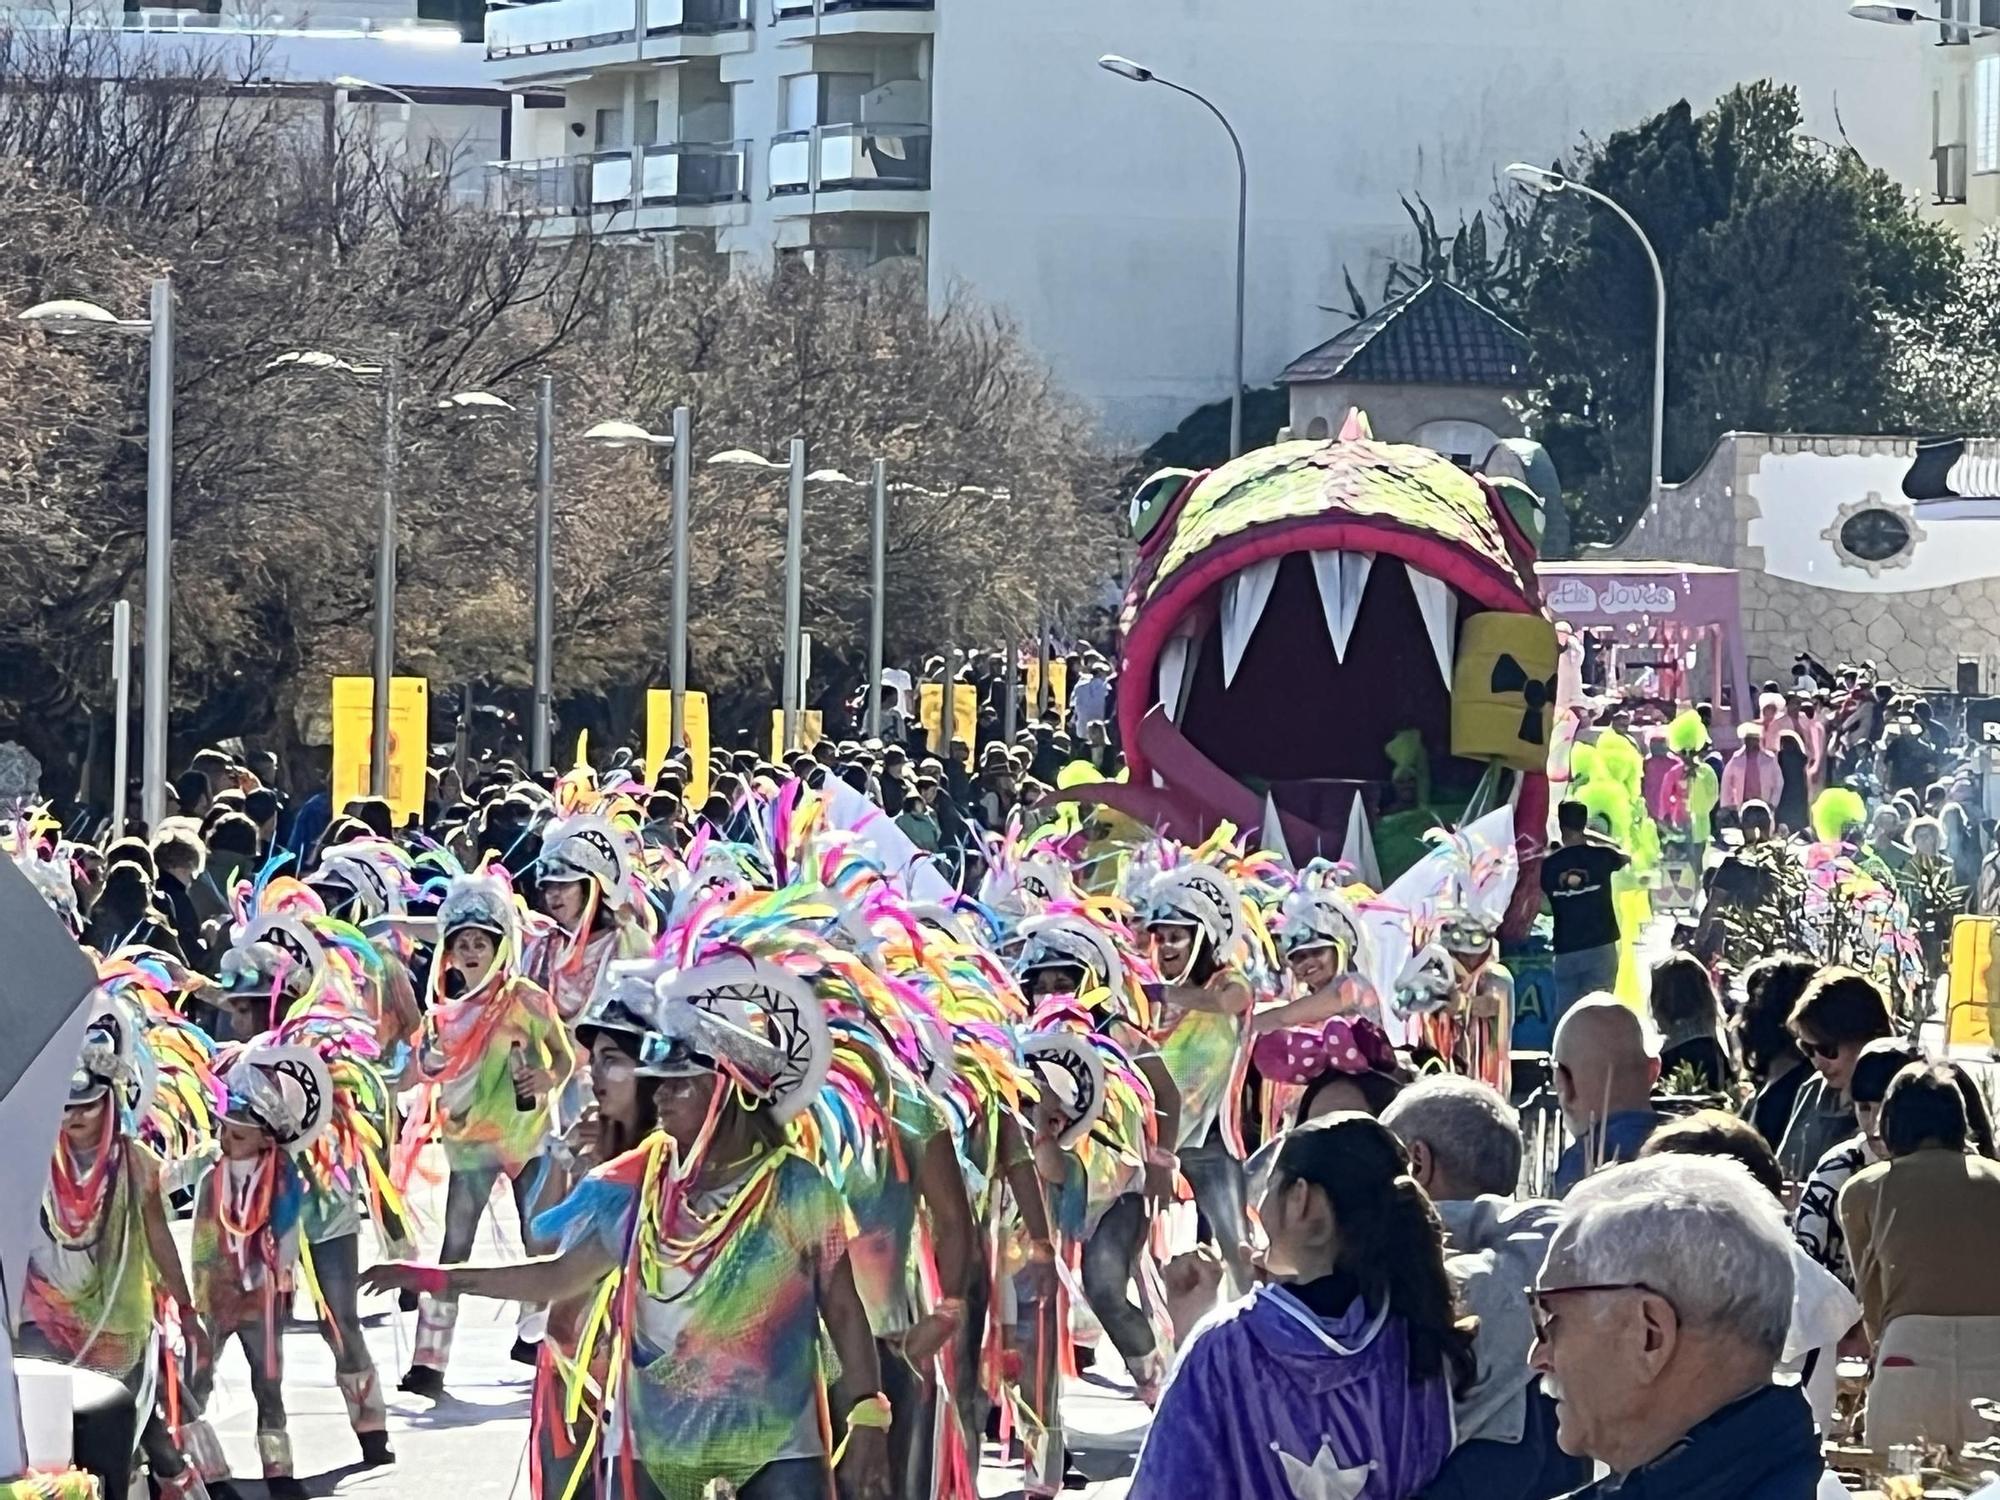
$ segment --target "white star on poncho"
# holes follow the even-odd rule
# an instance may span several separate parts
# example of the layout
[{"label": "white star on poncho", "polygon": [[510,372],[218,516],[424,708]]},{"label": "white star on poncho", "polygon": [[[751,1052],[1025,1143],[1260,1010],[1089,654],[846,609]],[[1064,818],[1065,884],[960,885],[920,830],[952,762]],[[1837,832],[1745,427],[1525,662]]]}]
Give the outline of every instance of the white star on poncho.
[{"label": "white star on poncho", "polygon": [[1271,1445],[1283,1467],[1289,1487],[1296,1500],[1357,1500],[1373,1467],[1372,1462],[1350,1469],[1341,1466],[1330,1445],[1323,1440],[1315,1457],[1309,1462],[1285,1453],[1275,1442]]}]

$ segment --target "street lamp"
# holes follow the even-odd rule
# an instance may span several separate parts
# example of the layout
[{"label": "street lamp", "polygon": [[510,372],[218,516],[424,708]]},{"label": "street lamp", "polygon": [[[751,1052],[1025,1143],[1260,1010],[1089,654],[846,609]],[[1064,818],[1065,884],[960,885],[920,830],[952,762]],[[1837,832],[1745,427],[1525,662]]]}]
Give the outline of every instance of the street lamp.
[{"label": "street lamp", "polygon": [[1244,375],[1247,232],[1247,167],[1241,141],[1229,120],[1213,102],[1192,89],[1168,80],[1132,60],[1115,54],[1101,56],[1097,65],[1108,72],[1138,83],[1155,83],[1195,100],[1215,117],[1227,134],[1235,154],[1238,172],[1233,376],[1230,399],[1230,457],[1238,457],[1242,451],[1242,399]]},{"label": "street lamp", "polygon": [[1848,7],[1849,18],[1902,26],[1920,23],[1950,28],[1963,34],[1968,39],[1985,37],[2000,34],[2000,29],[1947,18],[1943,16],[1924,12],[1913,6],[1879,3],[1872,3],[1868,0],[1855,0]]},{"label": "street lamp", "polygon": [[1661,264],[1651,240],[1630,213],[1608,195],[1553,170],[1516,161],[1505,168],[1506,176],[1538,193],[1553,196],[1568,190],[1608,207],[1632,232],[1644,251],[1654,280],[1656,297],[1649,504],[1656,504],[1663,491],[1663,445],[1667,320],[1667,291]]},{"label": "street lamp", "polygon": [[672,448],[670,650],[669,673],[670,700],[669,745],[678,748],[683,742],[687,663],[689,571],[688,551],[691,421],[691,410],[684,405],[674,408],[671,433],[658,435],[635,423],[620,421],[599,422],[584,433],[585,439],[613,447],[636,446],[668,446]]},{"label": "street lamp", "polygon": [[353,75],[344,74],[335,76],[330,82],[334,88],[345,93],[364,91],[387,94],[400,101],[402,119],[407,124],[417,103],[409,94],[399,89]]},{"label": "street lamp", "polygon": [[[26,309],[19,318],[58,334],[106,332],[149,335],[146,542],[144,580],[142,779],[141,812],[149,833],[156,833],[164,814],[167,780],[172,512],[172,454],[174,311],[171,278],[161,277],[152,282],[149,318],[125,320],[94,304],[76,300],[49,301]],[[121,809],[124,789],[118,791]]]},{"label": "street lamp", "polygon": [[748,450],[730,449],[709,458],[710,465],[787,470],[789,475],[785,564],[784,626],[781,705],[783,750],[789,753],[797,746],[803,685],[800,679],[803,516],[806,479],[806,442],[795,436],[789,443],[789,463],[780,464]]},{"label": "street lamp", "polygon": [[375,576],[373,684],[372,688],[369,792],[373,797],[386,797],[390,754],[389,713],[395,649],[395,595],[402,379],[399,336],[392,335],[389,353],[379,365],[360,364],[320,350],[297,350],[278,355],[265,365],[267,371],[288,367],[318,373],[335,373],[363,379],[380,379],[382,392],[382,466]]},{"label": "street lamp", "polygon": [[[553,377],[544,373],[538,380],[535,420],[536,509],[535,518],[533,661],[533,715],[530,744],[531,769],[537,773],[553,769],[552,725],[553,719],[553,442],[554,438]],[[477,389],[454,393],[437,401],[438,408],[476,417],[485,414],[513,413],[518,409],[499,396]]]}]

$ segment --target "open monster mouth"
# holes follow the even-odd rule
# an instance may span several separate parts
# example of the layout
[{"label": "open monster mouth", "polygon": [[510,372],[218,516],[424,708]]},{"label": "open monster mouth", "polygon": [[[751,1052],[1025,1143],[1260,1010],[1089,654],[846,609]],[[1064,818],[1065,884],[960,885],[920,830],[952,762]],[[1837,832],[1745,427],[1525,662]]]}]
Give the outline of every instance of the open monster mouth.
[{"label": "open monster mouth", "polygon": [[[1547,663],[1516,642],[1542,628],[1529,543],[1490,488],[1429,450],[1363,441],[1280,444],[1185,483],[1152,522],[1125,607],[1119,719],[1132,772],[1129,784],[1101,798],[1180,837],[1199,837],[1224,820],[1261,833],[1268,806],[1276,806],[1291,855],[1345,857],[1376,878],[1391,879],[1433,822],[1454,819],[1494,759],[1519,769],[1522,827],[1536,827],[1545,810]],[[1533,743],[1494,745],[1467,731],[1467,707],[1477,699],[1488,716]]]}]

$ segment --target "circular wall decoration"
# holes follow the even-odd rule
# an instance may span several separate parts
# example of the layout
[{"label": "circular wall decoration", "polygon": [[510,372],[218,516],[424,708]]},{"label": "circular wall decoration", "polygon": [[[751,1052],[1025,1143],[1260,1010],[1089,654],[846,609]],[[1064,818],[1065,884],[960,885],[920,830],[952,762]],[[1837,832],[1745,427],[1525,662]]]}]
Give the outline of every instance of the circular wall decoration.
[{"label": "circular wall decoration", "polygon": [[1885,501],[1878,493],[1870,492],[1864,499],[1844,504],[1822,537],[1830,542],[1843,565],[1864,569],[1872,578],[1883,570],[1907,565],[1925,532],[1917,525],[1910,505],[1900,501]]}]

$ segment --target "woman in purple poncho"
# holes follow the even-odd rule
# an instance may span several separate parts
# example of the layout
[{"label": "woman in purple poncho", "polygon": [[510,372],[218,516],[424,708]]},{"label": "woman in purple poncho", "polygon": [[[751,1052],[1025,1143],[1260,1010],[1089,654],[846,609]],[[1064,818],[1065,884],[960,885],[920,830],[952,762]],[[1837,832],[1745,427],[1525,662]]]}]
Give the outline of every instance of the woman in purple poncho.
[{"label": "woman in purple poncho", "polygon": [[1298,1127],[1280,1139],[1257,1213],[1269,1242],[1261,1261],[1266,1280],[1249,1296],[1212,1314],[1189,1337],[1156,1410],[1130,1491],[1133,1500],[1226,1495],[1235,1500],[1409,1500],[1432,1480],[1453,1446],[1452,1393],[1473,1379],[1472,1320],[1459,1318],[1444,1264],[1441,1226],[1397,1139],[1368,1115],[1340,1112]]}]

